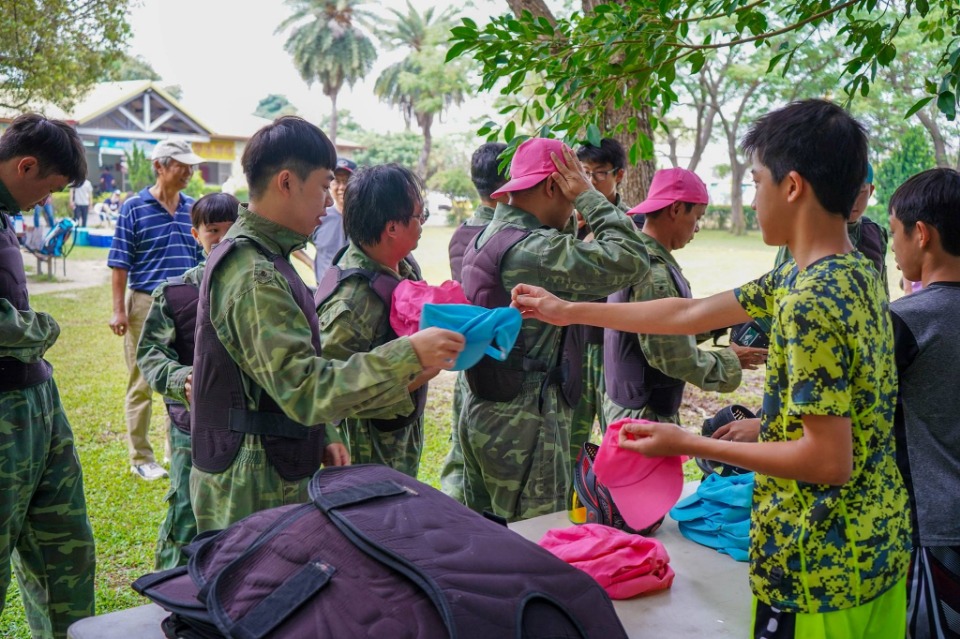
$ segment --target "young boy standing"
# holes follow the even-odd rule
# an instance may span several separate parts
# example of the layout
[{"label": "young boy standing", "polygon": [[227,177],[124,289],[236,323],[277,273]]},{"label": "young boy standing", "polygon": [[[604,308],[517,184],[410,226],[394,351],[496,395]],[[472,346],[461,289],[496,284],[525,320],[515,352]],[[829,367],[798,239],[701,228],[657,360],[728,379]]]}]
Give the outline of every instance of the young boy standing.
[{"label": "young boy standing", "polygon": [[[197,535],[197,526],[190,500],[189,479],[192,466],[190,442],[189,390],[193,365],[195,329],[199,288],[205,267],[203,262],[181,276],[159,285],[153,293],[153,301],[144,323],[137,351],[137,363],[149,387],[163,396],[172,426],[169,430],[170,466],[170,488],[165,499],[168,504],[167,515],[160,529],[155,556],[156,570],[164,570],[185,564],[188,558],[180,550]],[[207,256],[236,220],[239,202],[234,196],[226,193],[211,193],[197,200],[191,209],[192,235],[202,247]]]},{"label": "young boy standing", "polygon": [[915,175],[898,188],[889,202],[892,242],[896,260],[905,278],[923,283],[922,290],[891,303],[899,378],[899,390],[895,424],[898,463],[910,496],[913,525],[913,547],[908,578],[908,636],[915,639],[960,637],[960,622],[955,611],[960,610],[960,527],[957,516],[960,507],[960,439],[956,423],[960,405],[954,393],[944,392],[943,383],[956,375],[956,362],[960,360],[960,216],[960,172],[946,168],[937,168]]},{"label": "young boy standing", "polygon": [[795,260],[742,287],[701,300],[675,298],[600,308],[561,301],[540,289],[523,285],[513,290],[514,302],[526,315],[555,323],[588,323],[626,331],[691,335],[763,316],[772,318],[760,442],[739,442],[701,437],[669,423],[631,424],[621,430],[620,447],[649,455],[689,454],[757,470],[751,523],[750,582],[754,597],[754,636],[761,638],[800,637],[903,637],[905,632],[905,581],[910,533],[906,492],[895,461],[892,426],[896,388],[892,330],[883,292],[869,260],[853,250],[845,224],[865,177],[867,139],[860,125],[838,106],[817,99],[793,103],[758,119],[742,144],[751,157],[756,193],[754,204],[766,244],[788,246]]}]

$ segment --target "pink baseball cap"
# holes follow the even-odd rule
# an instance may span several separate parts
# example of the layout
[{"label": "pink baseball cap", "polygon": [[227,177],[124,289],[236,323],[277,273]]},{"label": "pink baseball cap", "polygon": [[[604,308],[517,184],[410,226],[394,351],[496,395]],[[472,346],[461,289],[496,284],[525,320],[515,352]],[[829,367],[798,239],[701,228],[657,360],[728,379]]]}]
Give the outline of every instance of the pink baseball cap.
[{"label": "pink baseball cap", "polygon": [[646,199],[641,203],[630,210],[627,214],[644,214],[657,211],[678,201],[699,204],[709,204],[709,196],[704,182],[692,171],[677,167],[657,171],[654,176]]},{"label": "pink baseball cap", "polygon": [[649,527],[663,517],[678,501],[682,492],[684,481],[681,456],[648,457],[630,450],[621,449],[618,444],[620,428],[629,423],[651,423],[646,420],[639,420],[627,418],[615,422],[609,425],[594,462],[594,471],[598,480],[608,489],[618,510],[626,523],[632,528],[639,530]]},{"label": "pink baseball cap", "polygon": [[510,168],[511,179],[496,191],[492,193],[490,197],[495,198],[506,193],[524,190],[534,186],[558,170],[551,157],[551,153],[556,154],[559,158],[564,159],[563,150],[567,146],[559,140],[543,138],[531,138],[522,143],[517,149],[513,157]]}]

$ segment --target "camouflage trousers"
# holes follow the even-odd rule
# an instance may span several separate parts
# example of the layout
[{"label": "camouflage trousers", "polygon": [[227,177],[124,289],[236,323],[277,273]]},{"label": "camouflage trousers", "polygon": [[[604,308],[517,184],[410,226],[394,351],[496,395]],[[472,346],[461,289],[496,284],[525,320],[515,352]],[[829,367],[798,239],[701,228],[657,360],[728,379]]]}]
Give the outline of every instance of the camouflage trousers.
[{"label": "camouflage trousers", "polygon": [[599,423],[601,433],[605,433],[607,424],[603,409],[603,402],[605,395],[603,360],[603,344],[589,343],[585,345],[583,357],[583,383],[581,397],[573,412],[571,432],[571,463],[575,462],[583,443],[589,441],[592,434],[595,421]]},{"label": "camouflage trousers", "polygon": [[542,374],[527,375],[517,397],[508,402],[492,402],[480,399],[468,389],[464,394],[458,433],[463,455],[463,486],[466,505],[477,512],[488,510],[511,521],[522,520],[567,509],[572,478],[569,455],[571,410],[559,396],[559,390],[555,385],[548,388],[541,398]]},{"label": "camouflage trousers", "polygon": [[463,483],[463,455],[459,441],[458,426],[463,400],[464,387],[466,386],[466,380],[463,372],[458,372],[453,391],[453,403],[451,420],[450,447],[441,471],[440,480],[441,488],[444,493],[464,504]]},{"label": "camouflage trousers", "polygon": [[308,489],[310,477],[296,481],[285,481],[268,460],[259,436],[247,434],[231,466],[221,473],[207,473],[194,466],[190,473],[190,495],[199,533],[211,530],[220,530],[249,515],[262,510],[289,504],[304,503],[309,500]]},{"label": "camouflage trousers", "polygon": [[95,547],[91,526],[87,515],[81,468],[75,447],[73,434],[64,412],[55,382],[51,380],[26,389],[0,392],[0,613],[3,609],[11,576],[11,561],[16,574],[32,634],[34,638],[66,637],[68,626],[77,620],[94,614]]},{"label": "camouflage trousers", "polygon": [[340,430],[344,442],[350,453],[352,464],[371,463],[387,465],[416,479],[423,447],[424,419],[422,415],[414,424],[392,432],[383,432],[374,427],[372,421],[348,418],[341,423]]},{"label": "camouflage trousers", "polygon": [[607,425],[625,418],[642,419],[656,422],[680,424],[680,418],[679,413],[672,415],[662,415],[657,413],[648,406],[638,409],[633,409],[622,407],[607,396],[603,398],[603,413],[606,419]]},{"label": "camouflage trousers", "polygon": [[190,500],[190,476],[192,467],[190,435],[171,425],[169,432],[169,443],[171,451],[170,476],[170,487],[165,498],[168,507],[166,516],[160,528],[155,555],[155,568],[160,571],[187,564],[187,558],[180,550],[197,535],[197,524]]}]

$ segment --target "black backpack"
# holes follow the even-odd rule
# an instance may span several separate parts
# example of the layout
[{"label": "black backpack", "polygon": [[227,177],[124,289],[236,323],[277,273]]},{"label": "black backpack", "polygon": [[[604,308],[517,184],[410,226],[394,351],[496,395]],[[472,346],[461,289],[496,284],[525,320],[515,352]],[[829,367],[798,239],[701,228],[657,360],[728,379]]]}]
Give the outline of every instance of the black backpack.
[{"label": "black backpack", "polygon": [[432,488],[384,465],[362,465],[319,470],[309,483],[311,503],[285,506],[258,512],[217,533],[200,535],[188,548],[189,566],[143,576],[133,584],[134,589],[173,613],[162,625],[168,637],[233,637],[246,639],[291,637],[332,638],[363,637],[481,639],[505,637],[546,639],[627,638],[607,595],[593,579],[499,523],[486,519]]}]

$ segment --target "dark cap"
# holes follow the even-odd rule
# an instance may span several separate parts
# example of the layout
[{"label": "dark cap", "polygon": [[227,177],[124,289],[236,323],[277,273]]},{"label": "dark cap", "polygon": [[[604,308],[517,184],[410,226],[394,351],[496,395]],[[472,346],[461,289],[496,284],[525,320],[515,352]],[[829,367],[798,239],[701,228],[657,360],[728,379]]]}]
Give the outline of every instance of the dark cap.
[{"label": "dark cap", "polygon": [[357,164],[351,160],[346,158],[338,158],[335,169],[335,171],[344,170],[352,174],[357,168]]}]

